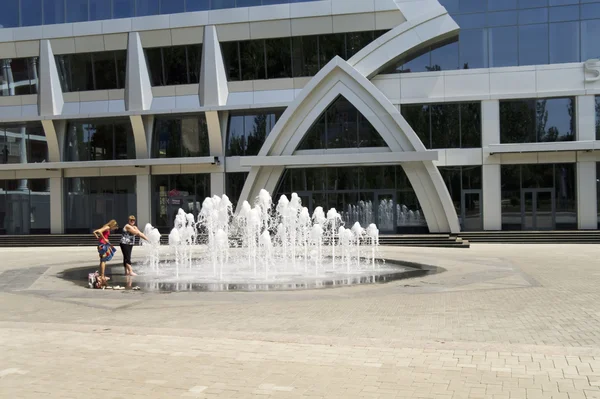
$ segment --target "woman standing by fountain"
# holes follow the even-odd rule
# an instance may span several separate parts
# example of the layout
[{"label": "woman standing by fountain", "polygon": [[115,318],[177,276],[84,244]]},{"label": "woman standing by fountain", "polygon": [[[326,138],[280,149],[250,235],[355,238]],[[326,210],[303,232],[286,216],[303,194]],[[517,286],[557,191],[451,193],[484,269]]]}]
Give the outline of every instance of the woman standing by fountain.
[{"label": "woman standing by fountain", "polygon": [[116,252],[116,248],[109,243],[109,238],[111,231],[118,229],[118,225],[115,220],[111,220],[100,228],[93,232],[94,236],[98,239],[99,243],[98,247],[98,251],[100,259],[100,276],[103,280],[105,277],[105,272],[106,262],[110,261],[113,257]]},{"label": "woman standing by fountain", "polygon": [[130,215],[128,219],[128,223],[124,226],[122,235],[120,243],[120,247],[122,251],[123,255],[123,264],[125,271],[125,275],[130,276],[136,276],[137,274],[132,271],[131,260],[131,256],[133,247],[135,243],[135,236],[138,236],[143,239],[149,242],[149,239],[139,230],[135,224],[136,223],[136,219],[134,215]]}]

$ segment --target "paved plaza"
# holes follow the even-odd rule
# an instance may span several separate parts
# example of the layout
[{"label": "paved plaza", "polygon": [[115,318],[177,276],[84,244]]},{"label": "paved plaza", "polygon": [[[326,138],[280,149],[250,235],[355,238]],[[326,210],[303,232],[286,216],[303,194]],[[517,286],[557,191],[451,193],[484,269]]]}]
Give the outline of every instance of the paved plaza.
[{"label": "paved plaza", "polygon": [[[96,248],[0,249],[0,398],[8,398],[368,398],[554,398],[569,399],[600,398],[600,247],[595,245],[478,245],[468,249],[384,248],[384,256],[443,267],[447,272],[382,285],[294,292],[231,293],[165,293],[91,290],[56,277],[64,269],[94,265]],[[144,250],[136,249],[138,262]]]}]

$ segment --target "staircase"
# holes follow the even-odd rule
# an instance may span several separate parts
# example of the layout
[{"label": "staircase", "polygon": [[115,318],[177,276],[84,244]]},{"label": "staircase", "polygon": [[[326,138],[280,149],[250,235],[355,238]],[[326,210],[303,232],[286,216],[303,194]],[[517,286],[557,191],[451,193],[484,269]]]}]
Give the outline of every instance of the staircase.
[{"label": "staircase", "polygon": [[472,232],[463,232],[459,234],[460,237],[467,240],[472,243],[500,243],[523,244],[564,244],[568,243],[577,244],[600,244],[600,231],[596,230],[585,231],[494,231]]},{"label": "staircase", "polygon": [[380,245],[387,246],[425,247],[459,248],[469,248],[470,246],[469,242],[461,237],[459,237],[447,234],[421,234],[419,235],[381,235],[379,239]]}]

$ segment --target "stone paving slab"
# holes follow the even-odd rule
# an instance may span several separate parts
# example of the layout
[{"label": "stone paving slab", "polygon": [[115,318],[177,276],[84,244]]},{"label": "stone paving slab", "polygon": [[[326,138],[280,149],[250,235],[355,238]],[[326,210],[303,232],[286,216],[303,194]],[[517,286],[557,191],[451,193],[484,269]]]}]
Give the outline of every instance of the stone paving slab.
[{"label": "stone paving slab", "polygon": [[[170,398],[174,397],[227,398],[600,398],[600,247],[589,245],[497,245],[475,244],[469,249],[383,248],[384,255],[446,268],[444,273],[381,285],[311,291],[254,293],[156,293],[89,290],[56,277],[63,269],[94,265],[94,248],[47,249],[43,255],[33,249],[0,249],[0,325],[0,398]],[[136,248],[134,261],[143,259],[143,251]]]}]

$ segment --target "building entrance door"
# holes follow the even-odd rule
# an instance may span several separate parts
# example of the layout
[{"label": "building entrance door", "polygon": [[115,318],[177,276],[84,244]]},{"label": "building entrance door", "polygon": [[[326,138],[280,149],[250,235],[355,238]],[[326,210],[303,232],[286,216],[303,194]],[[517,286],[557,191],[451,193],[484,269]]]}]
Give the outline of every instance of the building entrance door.
[{"label": "building entrance door", "polygon": [[[377,226],[380,232],[385,234],[396,233],[396,197],[394,192],[375,192],[375,207]],[[366,228],[368,226],[362,226]]]},{"label": "building entrance door", "polygon": [[539,188],[537,189],[523,189],[521,195],[522,230],[553,230],[555,227],[555,197],[553,188]]},{"label": "building entrance door", "polygon": [[473,189],[471,190],[462,190],[461,207],[461,229],[464,231],[479,231],[483,230],[482,209],[482,190]]}]

